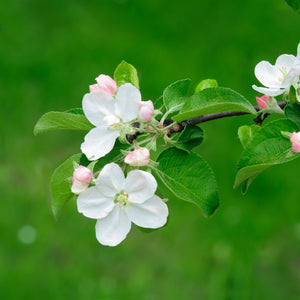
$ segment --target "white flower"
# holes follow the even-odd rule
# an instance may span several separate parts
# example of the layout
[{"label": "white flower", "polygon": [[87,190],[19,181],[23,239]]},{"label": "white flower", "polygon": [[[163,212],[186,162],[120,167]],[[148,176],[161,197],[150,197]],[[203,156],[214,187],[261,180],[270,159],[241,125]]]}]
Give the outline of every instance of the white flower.
[{"label": "white flower", "polygon": [[140,227],[151,228],[159,228],[165,224],[168,216],[168,209],[166,204],[159,197],[154,194],[157,188],[157,184],[153,176],[149,173],[144,171],[136,170],[129,172],[125,180],[122,169],[115,163],[111,163],[104,166],[98,177],[95,181],[95,186],[89,188],[80,194],[77,200],[78,211],[82,213],[88,218],[97,219],[96,228],[96,237],[101,244],[111,246],[116,246],[125,239],[131,227],[131,221]]},{"label": "white flower", "polygon": [[112,95],[101,90],[94,91],[85,95],[83,99],[83,110],[87,118],[96,128],[91,129],[85,137],[85,141],[81,145],[82,152],[86,155],[89,160],[95,160],[104,156],[111,151],[117,138],[120,136],[121,132],[127,133],[129,127],[127,123],[137,118],[138,114],[138,104],[141,99],[140,91],[131,84],[128,83],[121,86],[118,90],[114,100]]},{"label": "white flower", "polygon": [[284,54],[278,57],[274,66],[266,61],[262,61],[256,65],[255,70],[255,75],[257,78],[265,87],[258,87],[255,85],[252,86],[254,90],[269,96],[276,96],[288,91],[291,85],[295,85],[299,82],[300,70],[300,44],[299,42],[296,57],[292,55]]}]

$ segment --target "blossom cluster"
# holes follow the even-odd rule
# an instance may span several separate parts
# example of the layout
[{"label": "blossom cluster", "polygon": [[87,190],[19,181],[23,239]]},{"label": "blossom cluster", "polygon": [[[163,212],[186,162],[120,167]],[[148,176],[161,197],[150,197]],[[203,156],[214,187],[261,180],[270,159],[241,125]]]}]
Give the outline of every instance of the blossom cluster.
[{"label": "blossom cluster", "polygon": [[[150,155],[151,143],[141,148],[136,141],[131,151],[123,151],[124,156],[121,162],[122,167],[115,163],[110,163],[104,166],[96,178],[92,168],[81,166],[77,166],[74,170],[71,189],[73,193],[78,194],[77,203],[78,211],[88,218],[96,219],[96,238],[102,245],[115,246],[125,239],[131,227],[131,222],[141,227],[150,228],[158,228],[164,226],[167,220],[168,208],[164,201],[155,194],[157,187],[156,181],[151,173],[143,170],[138,170],[138,167],[150,165]],[[154,120],[154,107],[151,100],[142,101],[140,91],[129,82],[118,87],[116,82],[110,76],[102,74],[96,78],[97,84],[90,85],[90,92],[84,95],[82,103],[83,111],[86,117],[95,127],[89,131],[81,145],[81,149],[88,159],[95,162],[110,152],[113,148],[118,137],[122,143],[127,143],[127,135],[134,134],[137,129],[133,123],[139,123],[139,131],[144,132],[155,129],[158,121]],[[128,170],[125,166],[131,168],[125,179],[124,170]],[[154,134],[150,132],[150,136]]]},{"label": "blossom cluster", "polygon": [[[265,95],[256,98],[257,103],[260,110],[263,114],[268,113],[276,113],[283,114],[283,110],[279,106],[277,101],[274,97],[278,96],[283,94],[284,100],[289,101],[288,96],[292,88],[295,92],[295,97],[298,103],[300,103],[300,42],[297,48],[297,55],[285,54],[279,56],[273,66],[267,61],[262,61],[257,64],[255,68],[255,74],[257,78],[265,87],[258,87],[254,85],[251,87],[255,90]],[[290,139],[292,146],[292,150],[296,153],[300,152],[300,132],[294,132],[290,135]]]}]

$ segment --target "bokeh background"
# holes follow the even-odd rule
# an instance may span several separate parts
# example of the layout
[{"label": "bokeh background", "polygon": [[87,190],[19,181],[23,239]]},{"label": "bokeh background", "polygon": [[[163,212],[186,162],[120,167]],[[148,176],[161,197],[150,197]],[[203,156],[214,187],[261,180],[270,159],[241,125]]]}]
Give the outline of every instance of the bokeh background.
[{"label": "bokeh background", "polygon": [[51,110],[61,111],[81,106],[82,96],[100,73],[111,74],[123,58],[138,69],[143,100],[158,98],[167,85],[179,79],[192,78],[194,86],[202,79],[215,77],[221,86],[230,87],[244,95],[254,104],[256,95],[250,86],[256,82],[253,71],[256,64],[263,59],[274,62],[279,55],[285,53],[295,54],[299,41],[300,17],[282,0],[223,1],[195,0],[186,1],[150,0],[67,0],[63,1],[17,0],[0,0],[0,91],[1,103],[0,192],[0,299],[207,299],[211,300],[226,299],[240,300],[247,299],[300,299],[300,214],[299,161],[269,169],[258,177],[245,196],[232,188],[238,159],[242,150],[237,137],[237,130],[240,125],[253,123],[252,118],[247,116],[212,121],[202,126],[207,138],[197,150],[214,168],[221,195],[221,205],[213,217],[205,219],[197,208],[185,202],[168,201],[170,216],[168,227],[146,234],[134,227],[125,241],[115,248],[101,246],[95,238],[94,221],[78,214],[74,201],[67,204],[59,220],[53,219],[50,209],[49,179],[55,167],[72,154],[78,153],[85,132],[56,132],[34,137],[32,131],[35,123],[42,114]]}]

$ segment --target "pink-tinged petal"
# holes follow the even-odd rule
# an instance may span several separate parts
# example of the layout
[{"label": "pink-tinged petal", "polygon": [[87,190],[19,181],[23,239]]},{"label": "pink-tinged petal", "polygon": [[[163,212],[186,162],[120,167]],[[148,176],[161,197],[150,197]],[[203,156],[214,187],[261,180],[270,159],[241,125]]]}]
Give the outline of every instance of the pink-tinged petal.
[{"label": "pink-tinged petal", "polygon": [[107,93],[114,95],[117,89],[117,85],[115,81],[111,77],[107,75],[101,74],[96,79],[97,83],[100,88],[101,89]]},{"label": "pink-tinged petal", "polygon": [[154,109],[153,102],[150,100],[146,101],[140,101],[139,104],[139,119],[143,122],[149,122],[152,118],[154,111]]},{"label": "pink-tinged petal", "polygon": [[255,75],[257,78],[264,86],[272,88],[279,88],[281,84],[280,80],[279,82],[280,73],[276,67],[271,65],[268,61],[262,61],[256,65],[255,70]]},{"label": "pink-tinged petal", "polygon": [[91,130],[90,130],[88,134],[85,136],[85,140],[84,141],[81,145],[81,151],[86,155],[89,160],[95,160],[106,155],[108,153],[113,149],[115,142],[120,133],[118,130],[114,130],[108,129],[104,127],[98,127]]},{"label": "pink-tinged petal", "polygon": [[268,108],[268,104],[266,103],[270,102],[269,97],[270,96],[265,95],[261,97],[256,97],[256,100],[258,105],[261,109],[265,109]]},{"label": "pink-tinged petal", "polygon": [[96,90],[96,91],[84,95],[82,103],[83,110],[85,115],[90,122],[97,127],[103,125],[103,120],[105,116],[110,115],[114,115],[115,111],[114,110],[114,105],[115,105],[113,97],[109,94],[100,90]]},{"label": "pink-tinged petal", "polygon": [[89,185],[89,183],[84,182],[76,180],[77,179],[73,179],[72,182],[72,184],[71,189],[72,193],[76,194],[80,194],[81,193],[87,189]]},{"label": "pink-tinged petal", "polygon": [[99,187],[95,186],[89,188],[80,194],[77,200],[77,205],[78,211],[88,218],[96,219],[100,219],[106,217],[112,210],[115,204],[114,203],[114,197],[108,197],[104,195],[103,194],[98,188]]},{"label": "pink-tinged petal", "polygon": [[100,87],[96,84],[92,84],[94,85],[90,85],[89,88],[90,92],[96,91],[100,89]]},{"label": "pink-tinged petal", "polygon": [[144,202],[153,196],[156,190],[157,186],[157,184],[155,178],[148,172],[138,170],[134,170],[134,171],[129,172],[125,181],[124,191],[127,192],[129,202],[138,203],[142,203]]},{"label": "pink-tinged petal", "polygon": [[129,219],[138,226],[146,228],[157,228],[161,227],[166,224],[167,219],[168,215],[168,207],[158,196],[154,195],[154,196],[141,204],[132,204],[126,205],[125,209]]},{"label": "pink-tinged petal", "polygon": [[79,167],[74,170],[73,175],[73,179],[79,181],[86,183],[90,183],[90,182],[92,178],[92,174],[91,170],[81,165]]},{"label": "pink-tinged petal", "polygon": [[300,132],[293,132],[290,137],[290,140],[292,144],[292,148],[293,152],[298,153],[300,152]]},{"label": "pink-tinged petal", "polygon": [[148,164],[150,159],[150,153],[148,149],[146,148],[139,148],[141,149],[137,149],[131,152],[125,157],[124,162],[132,166],[144,166]]},{"label": "pink-tinged petal", "polygon": [[138,104],[141,99],[141,95],[139,90],[131,84],[130,83],[126,83],[120,87],[119,88],[116,95],[115,100],[116,101],[115,108],[116,115],[121,118],[122,121],[127,122],[131,121],[137,118],[138,114]]},{"label": "pink-tinged petal", "polygon": [[122,242],[125,239],[131,228],[131,223],[127,215],[123,209],[119,206],[115,206],[111,212],[104,218],[97,221],[96,226],[96,236],[98,241],[103,245],[111,246],[115,246]]},{"label": "pink-tinged petal", "polygon": [[277,96],[282,94],[287,90],[285,89],[275,88],[271,88],[257,87],[256,85],[252,85],[252,88],[257,91],[263,94],[270,96]]},{"label": "pink-tinged petal", "polygon": [[125,179],[124,174],[122,170],[118,165],[114,163],[111,163],[104,166],[95,182],[97,186],[105,196],[115,197],[115,195],[119,193],[123,190],[125,183]]}]

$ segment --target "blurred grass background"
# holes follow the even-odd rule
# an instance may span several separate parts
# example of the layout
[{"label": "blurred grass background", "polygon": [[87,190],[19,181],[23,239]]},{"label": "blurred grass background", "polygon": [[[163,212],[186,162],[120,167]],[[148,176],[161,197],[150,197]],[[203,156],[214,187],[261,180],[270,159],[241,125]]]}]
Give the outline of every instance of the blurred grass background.
[{"label": "blurred grass background", "polygon": [[271,168],[258,177],[245,197],[232,188],[237,162],[242,149],[237,138],[237,129],[240,125],[252,123],[252,118],[247,116],[213,121],[203,125],[207,138],[198,150],[214,169],[220,189],[221,205],[213,217],[206,220],[192,204],[168,201],[170,213],[169,226],[147,235],[134,228],[124,242],[116,248],[103,247],[95,240],[94,221],[77,214],[76,203],[68,203],[59,220],[55,221],[50,212],[49,180],[52,172],[67,157],[78,152],[85,132],[59,132],[33,137],[32,130],[35,123],[42,114],[51,110],[61,111],[81,106],[82,96],[100,73],[113,75],[113,71],[122,58],[131,63],[138,69],[143,100],[158,98],[168,84],[179,79],[192,78],[194,86],[204,78],[215,78],[221,86],[230,87],[246,96],[253,103],[256,95],[251,86],[255,81],[254,66],[263,59],[274,62],[279,55],[285,53],[295,54],[299,41],[300,17],[282,0],[225,1],[109,0],[72,1],[2,0],[0,4],[0,77],[1,113],[0,184],[1,188],[0,213],[0,299],[207,299],[211,300],[226,299],[300,299],[300,192],[298,188],[299,162]]}]

